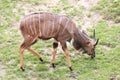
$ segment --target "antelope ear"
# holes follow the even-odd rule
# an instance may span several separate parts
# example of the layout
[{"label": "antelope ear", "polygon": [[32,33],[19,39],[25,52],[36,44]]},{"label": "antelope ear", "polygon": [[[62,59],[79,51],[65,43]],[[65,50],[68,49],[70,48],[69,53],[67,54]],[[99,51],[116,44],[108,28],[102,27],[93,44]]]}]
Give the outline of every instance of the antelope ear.
[{"label": "antelope ear", "polygon": [[86,44],[89,45],[90,43],[90,41],[88,40],[86,40]]}]

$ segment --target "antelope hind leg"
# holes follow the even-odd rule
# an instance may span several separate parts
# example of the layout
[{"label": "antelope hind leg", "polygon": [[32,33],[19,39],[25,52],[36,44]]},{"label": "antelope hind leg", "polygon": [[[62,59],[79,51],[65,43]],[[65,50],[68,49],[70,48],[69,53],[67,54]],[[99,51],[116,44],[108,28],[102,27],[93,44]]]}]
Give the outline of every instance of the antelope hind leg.
[{"label": "antelope hind leg", "polygon": [[33,54],[38,57],[41,62],[43,63],[43,59],[42,59],[41,55],[31,48],[27,48],[27,50],[31,52]]},{"label": "antelope hind leg", "polygon": [[25,49],[21,46],[20,49],[20,69],[23,71],[25,71],[24,67],[24,63],[23,60],[24,62],[23,55],[24,57],[23,53]]}]

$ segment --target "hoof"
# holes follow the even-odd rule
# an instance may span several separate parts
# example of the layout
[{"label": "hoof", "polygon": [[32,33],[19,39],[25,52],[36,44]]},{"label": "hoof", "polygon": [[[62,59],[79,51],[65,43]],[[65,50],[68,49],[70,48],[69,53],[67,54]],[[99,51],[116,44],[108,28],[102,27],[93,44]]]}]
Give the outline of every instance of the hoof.
[{"label": "hoof", "polygon": [[69,67],[70,71],[73,71],[72,67]]},{"label": "hoof", "polygon": [[91,56],[91,59],[94,59],[95,57],[96,56]]},{"label": "hoof", "polygon": [[52,62],[52,67],[55,68],[56,68],[55,64],[53,63]]},{"label": "hoof", "polygon": [[25,68],[21,67],[19,68],[23,71],[25,71]]},{"label": "hoof", "polygon": [[43,59],[41,58],[38,59],[43,63]]}]

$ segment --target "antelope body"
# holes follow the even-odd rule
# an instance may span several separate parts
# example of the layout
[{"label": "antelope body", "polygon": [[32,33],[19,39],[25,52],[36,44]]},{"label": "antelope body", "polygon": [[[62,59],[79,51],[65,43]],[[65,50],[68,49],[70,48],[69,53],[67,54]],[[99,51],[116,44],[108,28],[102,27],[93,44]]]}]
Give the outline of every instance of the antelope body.
[{"label": "antelope body", "polygon": [[43,62],[42,56],[38,53],[34,51],[31,47],[38,39],[47,40],[53,38],[55,39],[55,42],[53,42],[53,46],[54,52],[53,51],[52,63],[53,67],[55,67],[55,63],[54,65],[56,53],[57,51],[58,43],[59,41],[65,54],[68,65],[71,71],[72,69],[69,54],[67,48],[66,42],[71,42],[72,40],[73,47],[77,50],[82,49],[90,55],[92,56],[90,57],[95,57],[95,53],[94,49],[98,42],[98,39],[97,42],[93,42],[84,31],[81,32],[76,26],[74,22],[68,17],[64,15],[59,15],[51,13],[43,12],[40,13],[33,13],[24,17],[21,21],[20,26],[20,30],[24,39],[24,40],[20,47],[20,68],[24,71],[23,57],[23,53],[25,49],[26,49],[31,52],[35,55]]}]

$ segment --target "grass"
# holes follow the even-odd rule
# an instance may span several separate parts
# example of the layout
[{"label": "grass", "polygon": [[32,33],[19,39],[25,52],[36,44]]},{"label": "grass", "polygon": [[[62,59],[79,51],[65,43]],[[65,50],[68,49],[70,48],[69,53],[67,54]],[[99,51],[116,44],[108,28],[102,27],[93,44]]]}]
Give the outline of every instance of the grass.
[{"label": "grass", "polygon": [[104,15],[104,18],[108,20],[112,20],[116,23],[120,23],[120,9],[119,11],[120,7],[120,0],[99,0],[99,4],[98,2],[99,6],[97,6],[93,9],[95,9],[99,12]]},{"label": "grass", "polygon": [[[43,64],[33,55],[29,52],[25,51],[24,57],[24,61],[26,70],[27,71],[23,72],[19,69],[19,46],[22,42],[22,37],[20,34],[19,30],[19,26],[17,26],[17,24],[25,13],[25,11],[31,11],[34,9],[40,11],[39,9],[34,8],[34,6],[37,5],[44,3],[42,4],[46,5],[47,4],[47,0],[43,1],[36,1],[33,4],[33,0],[18,1],[16,0],[12,1],[6,0],[2,0],[4,1],[0,1],[1,5],[0,6],[0,33],[0,80],[110,80],[111,75],[112,76],[116,76],[117,79],[120,80],[120,66],[119,68],[120,62],[120,57],[119,59],[120,53],[120,44],[119,46],[120,40],[120,26],[117,26],[113,24],[111,25],[108,24],[108,21],[104,20],[99,21],[99,23],[95,26],[96,30],[97,37],[101,39],[100,40],[99,44],[96,49],[97,54],[95,59],[91,60],[89,56],[87,55],[80,55],[78,51],[77,53],[70,45],[69,48],[70,54],[73,67],[74,71],[71,73],[67,67],[66,60],[64,55],[62,51],[59,51],[58,56],[56,60],[56,69],[53,69],[51,66],[52,49],[52,41],[54,40],[44,41],[45,42],[41,41],[37,42],[37,44],[33,45],[33,48],[42,55],[43,55],[44,62]],[[63,0],[59,3],[58,7],[57,5],[50,7],[49,11],[59,13],[65,13],[72,17],[72,18],[77,17],[76,22],[81,22],[77,20],[79,20],[83,14],[82,15],[82,11],[84,11],[84,7],[75,7],[70,3],[66,3],[67,0]],[[25,5],[26,4],[32,4],[33,8],[29,8],[27,10],[20,6],[21,5]],[[90,35],[92,34],[93,29],[89,29]],[[1,72],[3,70],[6,72]],[[77,2],[77,0],[76,0],[76,4]],[[68,10],[71,9],[71,11]]]}]

